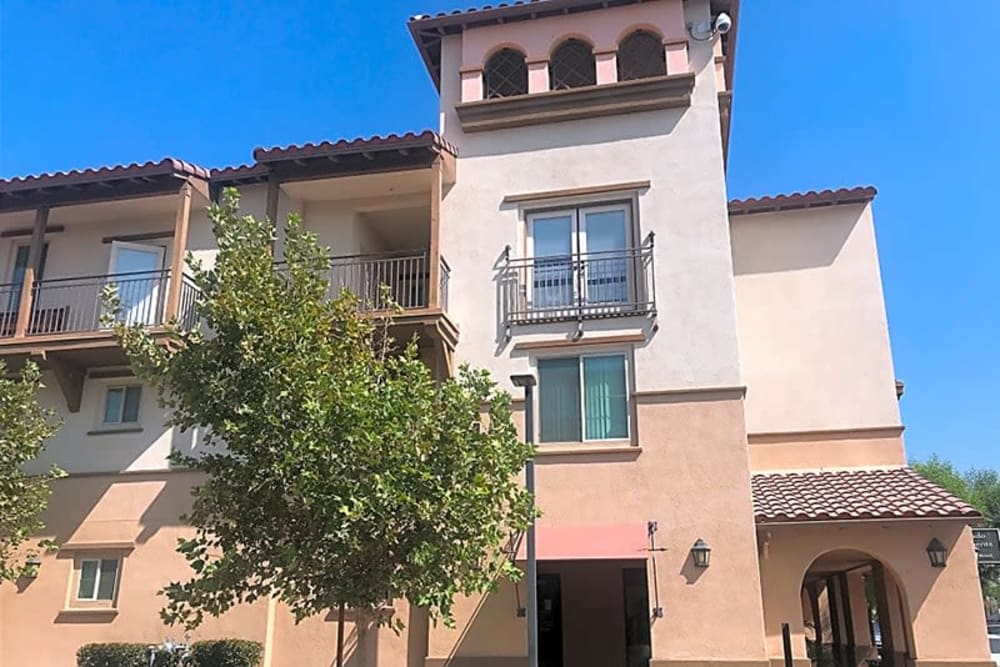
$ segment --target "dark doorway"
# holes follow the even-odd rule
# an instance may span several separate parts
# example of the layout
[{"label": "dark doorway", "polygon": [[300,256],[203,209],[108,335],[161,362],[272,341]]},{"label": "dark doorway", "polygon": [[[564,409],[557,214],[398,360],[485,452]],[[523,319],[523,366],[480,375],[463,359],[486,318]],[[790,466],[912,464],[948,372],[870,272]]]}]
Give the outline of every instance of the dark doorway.
[{"label": "dark doorway", "polygon": [[563,667],[563,643],[561,579],[559,574],[539,574],[537,579],[538,597],[538,607],[539,667]]},{"label": "dark doorway", "polygon": [[627,661],[627,667],[648,667],[651,656],[651,648],[647,572],[645,567],[627,567],[622,570],[625,613],[625,625]]}]

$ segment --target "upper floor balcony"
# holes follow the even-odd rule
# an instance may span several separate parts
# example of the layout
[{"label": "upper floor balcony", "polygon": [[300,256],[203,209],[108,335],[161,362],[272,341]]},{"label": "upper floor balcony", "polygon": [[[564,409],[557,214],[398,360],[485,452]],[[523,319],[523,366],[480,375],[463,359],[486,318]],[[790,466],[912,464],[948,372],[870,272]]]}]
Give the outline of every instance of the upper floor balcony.
[{"label": "upper floor balcony", "polygon": [[656,306],[654,260],[654,235],[650,232],[640,244],[633,246],[626,245],[590,251],[562,253],[538,253],[529,257],[513,257],[510,246],[506,247],[499,277],[501,311],[506,335],[509,340],[514,326],[569,321],[576,321],[579,333],[585,320],[642,316],[655,318]]}]

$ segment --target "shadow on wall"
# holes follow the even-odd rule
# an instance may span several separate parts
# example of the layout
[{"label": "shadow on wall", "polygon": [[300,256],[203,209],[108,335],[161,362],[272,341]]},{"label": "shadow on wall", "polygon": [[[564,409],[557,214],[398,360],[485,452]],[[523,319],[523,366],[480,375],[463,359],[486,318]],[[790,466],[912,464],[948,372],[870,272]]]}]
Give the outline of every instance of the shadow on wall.
[{"label": "shadow on wall", "polygon": [[498,582],[496,591],[482,595],[468,621],[448,655],[445,663],[450,667],[464,667],[479,664],[485,656],[493,657],[497,665],[506,664],[506,660],[513,659],[513,665],[523,660],[527,647],[511,644],[511,637],[526,638],[525,618],[518,616],[518,594],[521,598],[520,605],[526,604],[524,587],[504,578]]},{"label": "shadow on wall", "polygon": [[844,247],[865,210],[865,204],[852,207],[841,206],[799,211],[792,211],[735,216],[732,220],[733,252],[734,272],[736,276],[824,267],[831,266]]},{"label": "shadow on wall", "polygon": [[[82,532],[84,541],[99,541],[98,537],[111,541],[134,540],[138,545],[151,539],[161,527],[181,525],[180,515],[190,510],[191,489],[197,478],[197,472],[178,472],[168,474],[160,473],[137,474],[126,476],[76,476],[54,481],[47,510],[42,515],[46,533],[59,544],[75,541]],[[121,508],[137,507],[136,516],[122,515]],[[141,497],[147,492],[151,499],[142,507]],[[96,529],[95,537],[88,535]],[[86,525],[86,531],[80,531]]]}]

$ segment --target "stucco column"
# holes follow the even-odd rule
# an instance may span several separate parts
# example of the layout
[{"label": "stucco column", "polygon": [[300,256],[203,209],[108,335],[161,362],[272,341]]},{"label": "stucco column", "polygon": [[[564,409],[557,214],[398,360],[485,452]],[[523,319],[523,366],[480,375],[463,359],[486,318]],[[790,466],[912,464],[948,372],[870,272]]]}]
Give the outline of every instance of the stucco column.
[{"label": "stucco column", "polygon": [[604,51],[594,51],[596,70],[596,84],[604,84],[613,83],[617,81],[617,50],[608,50]]},{"label": "stucco column", "polygon": [[549,78],[548,59],[538,59],[536,60],[529,60],[526,62],[528,71],[528,93],[534,93],[548,91],[550,86]]},{"label": "stucco column", "polygon": [[478,101],[484,99],[483,80],[483,70],[478,67],[463,67],[459,70],[461,79],[461,102],[468,102]]},{"label": "stucco column", "polygon": [[690,68],[688,52],[688,42],[686,38],[670,38],[664,40],[667,75],[672,75],[690,72]]}]

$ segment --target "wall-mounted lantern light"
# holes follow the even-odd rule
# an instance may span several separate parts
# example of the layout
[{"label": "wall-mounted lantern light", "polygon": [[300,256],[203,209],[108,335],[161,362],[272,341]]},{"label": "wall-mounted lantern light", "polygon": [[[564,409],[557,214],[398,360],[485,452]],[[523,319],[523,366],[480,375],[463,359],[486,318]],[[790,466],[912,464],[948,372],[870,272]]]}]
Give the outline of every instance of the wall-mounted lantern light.
[{"label": "wall-mounted lantern light", "polygon": [[691,549],[691,553],[692,559],[696,567],[703,568],[707,568],[710,564],[711,547],[702,539],[700,537],[694,544]]},{"label": "wall-mounted lantern light", "polygon": [[947,558],[947,548],[941,543],[939,539],[933,538],[926,548],[931,565],[937,568],[942,568],[946,566]]}]

